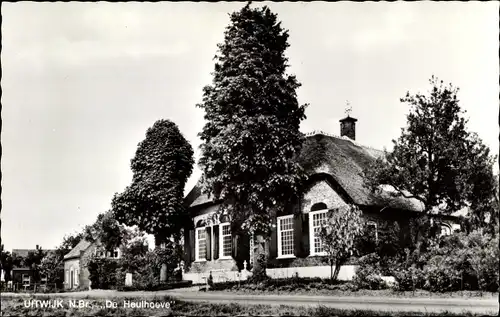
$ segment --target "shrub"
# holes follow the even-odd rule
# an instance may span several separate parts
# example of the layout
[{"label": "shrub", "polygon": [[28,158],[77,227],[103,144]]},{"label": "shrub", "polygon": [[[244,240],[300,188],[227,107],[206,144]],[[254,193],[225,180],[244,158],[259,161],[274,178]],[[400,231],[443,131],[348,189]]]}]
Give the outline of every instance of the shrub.
[{"label": "shrub", "polygon": [[93,289],[109,289],[116,286],[116,273],[118,266],[117,261],[113,259],[101,258],[95,257],[91,257],[87,263],[87,268],[89,272],[89,279],[91,283]]},{"label": "shrub", "polygon": [[471,244],[477,241],[479,242],[472,246],[470,254],[470,264],[477,277],[478,284],[478,288],[483,291],[497,292],[499,288],[499,270],[498,272],[500,252],[498,246],[499,243],[498,236],[494,237],[487,235],[483,238],[476,233],[471,238]]},{"label": "shrub", "polygon": [[290,267],[305,267],[318,266],[322,266],[329,265],[328,259],[327,257],[317,256],[313,256],[315,257],[299,258],[295,259],[290,263]]},{"label": "shrub", "polygon": [[381,277],[380,261],[380,257],[375,253],[371,253],[360,258],[358,267],[356,269],[356,274],[353,280],[354,286],[359,289],[368,289],[375,290],[384,288],[385,284]]},{"label": "shrub", "polygon": [[396,280],[398,286],[398,290],[403,291],[413,291],[417,289],[422,288],[424,281],[423,271],[415,266],[411,266],[406,268],[402,265],[398,265],[400,266],[393,268],[393,275]]},{"label": "shrub", "polygon": [[407,291],[422,288],[434,292],[444,292],[464,290],[498,291],[498,272],[499,260],[498,237],[494,237],[488,234],[483,234],[478,230],[468,235],[464,233],[455,233],[449,236],[442,237],[434,242],[429,240],[427,251],[421,254],[418,250],[408,254],[406,262],[400,258],[392,262],[388,261],[389,273],[394,276],[399,284],[399,289]]},{"label": "shrub", "polygon": [[459,290],[461,287],[461,271],[457,269],[457,261],[453,257],[436,255],[429,260],[428,264],[424,267],[423,272],[425,279],[424,288],[430,291],[437,292],[443,292]]}]

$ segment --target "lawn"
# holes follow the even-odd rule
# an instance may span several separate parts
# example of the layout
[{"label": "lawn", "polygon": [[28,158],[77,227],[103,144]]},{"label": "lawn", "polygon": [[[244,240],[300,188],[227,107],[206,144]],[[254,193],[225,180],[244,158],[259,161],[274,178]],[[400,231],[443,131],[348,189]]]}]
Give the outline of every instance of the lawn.
[{"label": "lawn", "polygon": [[[84,299],[74,298],[76,305],[80,299],[85,307],[69,307],[69,303],[73,298],[62,297],[32,296],[28,298],[1,296],[2,316],[237,316],[311,316],[315,317],[324,316],[434,316],[437,314],[423,314],[419,312],[407,312],[401,313],[377,311],[333,309],[322,306],[311,308],[302,307],[259,305],[220,304],[198,303],[193,303],[175,300],[168,296],[160,298],[147,299],[148,304],[152,302],[156,305],[170,305],[170,308],[123,308],[124,300],[140,304],[145,298],[121,298],[97,299],[88,297]],[[35,300],[49,300],[53,303],[58,300],[62,302],[63,307],[45,308],[25,307],[25,304]],[[438,316],[476,316],[467,312],[459,314],[444,312]],[[116,303],[117,307],[109,307],[111,303]]]},{"label": "lawn", "polygon": [[472,291],[464,291],[440,293],[432,292],[424,290],[406,291],[399,291],[391,289],[386,289],[372,290],[362,289],[358,290],[351,282],[342,281],[332,282],[329,280],[322,280],[318,278],[289,278],[285,279],[275,279],[266,281],[258,284],[242,282],[241,283],[235,282],[217,283],[208,289],[209,291],[226,292],[234,294],[243,294],[247,295],[258,294],[265,294],[282,295],[286,294],[293,295],[314,295],[341,296],[352,296],[356,297],[363,296],[389,297],[410,298],[414,297],[425,298],[498,298],[499,293]]}]

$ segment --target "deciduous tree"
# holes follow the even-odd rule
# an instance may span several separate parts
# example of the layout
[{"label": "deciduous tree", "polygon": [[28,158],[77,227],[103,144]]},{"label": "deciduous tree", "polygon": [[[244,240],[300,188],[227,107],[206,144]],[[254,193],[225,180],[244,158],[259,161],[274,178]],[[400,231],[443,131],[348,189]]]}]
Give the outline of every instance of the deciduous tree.
[{"label": "deciduous tree", "polygon": [[[361,217],[361,212],[357,206],[348,206],[342,208],[334,209],[328,211],[326,221],[322,225],[319,232],[319,236],[324,250],[327,254],[331,268],[331,279],[336,281],[341,268],[348,260],[355,250],[357,240],[363,231],[363,221]],[[335,265],[335,271],[333,268]]]},{"label": "deciduous tree", "polygon": [[[490,154],[489,150],[475,134],[466,129],[467,122],[460,107],[457,95],[459,90],[451,85],[445,85],[434,76],[430,79],[431,89],[427,94],[419,93],[412,95],[408,92],[401,102],[409,104],[411,108],[407,118],[407,125],[397,140],[393,140],[394,147],[392,152],[386,154],[384,158],[377,160],[373,166],[365,171],[369,186],[375,191],[380,190],[380,185],[389,185],[394,189],[393,195],[414,198],[423,203],[425,215],[437,212],[449,214],[466,207],[470,209],[478,223],[483,223],[493,194],[494,195],[492,166],[494,159]],[[428,228],[429,217],[421,217],[417,226],[421,228]],[[426,230],[418,230],[414,241],[420,240],[422,234],[426,234]]]},{"label": "deciduous tree", "polygon": [[184,187],[191,173],[194,162],[193,155],[193,150],[191,146],[181,133],[174,122],[167,120],[158,120],[147,130],[145,139],[139,143],[135,156],[131,161],[131,167],[133,174],[132,184],[126,188],[124,192],[115,195],[112,201],[112,211],[119,222],[128,226],[136,226],[142,231],[155,235],[155,239],[161,241],[173,236],[180,237],[181,230],[186,216],[183,204],[183,198]]},{"label": "deciduous tree", "polygon": [[205,192],[222,202],[221,212],[229,214],[233,227],[255,232],[256,244],[253,276],[258,279],[265,277],[265,257],[266,247],[274,216],[278,210],[285,208],[285,204],[298,198],[302,178],[299,167],[294,159],[301,149],[303,137],[299,130],[300,123],[305,117],[305,105],[298,105],[296,90],[300,85],[295,76],[286,74],[288,63],[285,51],[288,46],[288,31],[283,29],[275,14],[266,6],[253,9],[248,2],[241,10],[230,14],[230,24],[226,29],[223,43],[219,44],[212,84],[204,87],[203,102],[197,106],[204,110],[206,123],[200,135],[203,142],[201,146],[202,151],[199,164],[204,174]]},{"label": "deciduous tree", "polygon": [[128,232],[127,228],[126,228],[118,222],[114,215],[111,211],[107,211],[98,215],[96,221],[91,225],[85,227],[84,232],[84,237],[87,241],[92,242],[99,242],[100,246],[106,250],[111,252],[120,247],[126,240]]}]

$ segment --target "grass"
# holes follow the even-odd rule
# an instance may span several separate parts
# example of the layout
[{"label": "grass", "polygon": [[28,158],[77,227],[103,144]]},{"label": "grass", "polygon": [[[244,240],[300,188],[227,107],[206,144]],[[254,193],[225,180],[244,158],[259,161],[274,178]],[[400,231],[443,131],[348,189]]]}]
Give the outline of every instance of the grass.
[{"label": "grass", "polygon": [[372,290],[362,289],[358,290],[351,282],[341,281],[333,282],[327,279],[323,280],[319,278],[286,278],[282,279],[271,279],[257,284],[243,281],[242,283],[234,282],[217,283],[210,288],[211,291],[229,292],[235,294],[244,294],[248,295],[257,294],[264,294],[283,295],[287,294],[294,295],[316,295],[339,296],[372,296],[409,298],[407,297],[432,298],[491,298],[498,297],[498,293],[473,291],[462,291],[441,293],[437,293],[424,290],[408,291],[399,291],[391,289]]},{"label": "grass", "polygon": [[[331,316],[446,316],[476,316],[466,312],[460,313],[444,312],[440,314],[416,312],[389,312],[377,311],[336,309],[323,306],[319,306],[311,308],[304,307],[257,305],[224,304],[194,303],[175,300],[168,296],[149,300],[158,303],[170,303],[170,309],[152,308],[125,308],[121,307],[124,300],[129,300],[140,303],[141,298],[111,298],[107,301],[119,303],[117,308],[105,308],[106,299],[100,299],[87,297],[85,301],[94,308],[72,308],[68,307],[69,298],[59,297],[63,302],[63,308],[32,308],[24,307],[25,298],[1,296],[2,316],[121,316],[243,316],[310,316],[314,317]],[[33,296],[27,299],[52,300],[56,298],[43,296]]]}]

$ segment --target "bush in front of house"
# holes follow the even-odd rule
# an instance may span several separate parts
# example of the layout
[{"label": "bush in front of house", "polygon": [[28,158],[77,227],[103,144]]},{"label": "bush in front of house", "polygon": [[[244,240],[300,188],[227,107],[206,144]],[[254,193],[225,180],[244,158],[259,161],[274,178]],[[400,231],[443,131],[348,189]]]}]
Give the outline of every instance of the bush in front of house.
[{"label": "bush in front of house", "polygon": [[415,266],[406,267],[403,265],[398,265],[393,268],[392,275],[395,279],[397,283],[397,289],[400,291],[414,291],[418,289],[422,289],[424,284],[424,280],[423,271]]},{"label": "bush in front of house", "polygon": [[458,233],[439,238],[436,242],[431,242],[426,253],[414,252],[408,255],[406,261],[399,257],[399,261],[393,262],[390,269],[390,275],[394,276],[399,285],[399,290],[406,291],[422,289],[434,292],[448,292],[466,290],[476,290],[496,292],[499,286],[498,280],[499,276],[498,272],[499,262],[498,236],[483,234],[478,230],[470,234]]},{"label": "bush in front of house", "polygon": [[[89,277],[93,289],[115,289],[154,290],[171,288],[172,283],[182,280],[182,274],[178,267],[181,257],[180,248],[172,243],[163,248],[158,248],[152,251],[149,251],[143,240],[139,239],[122,248],[122,257],[119,259],[111,259],[94,256],[89,257],[86,264],[90,274]],[[166,264],[167,270],[167,281],[162,283],[160,280],[160,272],[163,264]],[[132,273],[132,286],[125,286],[125,278],[127,273]]]},{"label": "bush in front of house", "polygon": [[351,291],[355,289],[351,282],[327,279],[315,278],[303,278],[296,276],[288,278],[268,279],[257,283],[253,283],[250,281],[232,281],[216,283],[208,290],[213,291],[247,291],[251,292],[256,291],[281,292],[304,292],[332,290],[345,291]]},{"label": "bush in front of house", "polygon": [[91,285],[93,289],[111,289],[116,286],[116,272],[118,267],[118,263],[115,259],[111,259],[95,257],[91,257],[87,263],[87,268],[89,272],[89,280],[91,281]]},{"label": "bush in front of house", "polygon": [[467,235],[463,233],[454,234],[448,237],[443,237],[438,245],[432,246],[429,252],[429,256],[427,261],[423,268],[423,273],[425,277],[425,283],[424,288],[431,291],[442,292],[464,290],[498,291],[498,286],[499,272],[498,274],[499,260],[498,236],[493,236],[489,234],[483,234],[479,231],[475,231]]},{"label": "bush in front of house", "polygon": [[353,285],[358,289],[365,289],[376,290],[385,288],[385,283],[381,277],[380,256],[376,253],[372,253],[359,258],[358,265],[355,271],[357,273],[353,279]]}]

